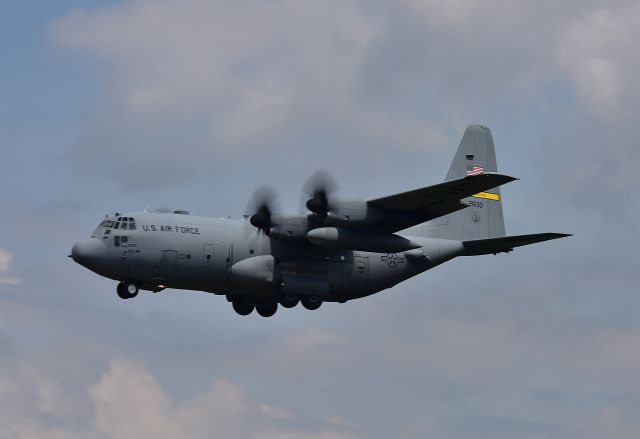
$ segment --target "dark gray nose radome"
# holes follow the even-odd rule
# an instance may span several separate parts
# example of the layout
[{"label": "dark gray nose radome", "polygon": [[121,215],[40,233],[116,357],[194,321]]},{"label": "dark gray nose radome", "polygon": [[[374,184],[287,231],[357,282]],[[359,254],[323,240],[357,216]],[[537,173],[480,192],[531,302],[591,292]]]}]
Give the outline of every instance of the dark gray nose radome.
[{"label": "dark gray nose radome", "polygon": [[71,251],[71,256],[74,261],[90,269],[94,268],[103,263],[106,255],[106,245],[101,241],[94,238],[90,238],[78,242],[74,245]]}]

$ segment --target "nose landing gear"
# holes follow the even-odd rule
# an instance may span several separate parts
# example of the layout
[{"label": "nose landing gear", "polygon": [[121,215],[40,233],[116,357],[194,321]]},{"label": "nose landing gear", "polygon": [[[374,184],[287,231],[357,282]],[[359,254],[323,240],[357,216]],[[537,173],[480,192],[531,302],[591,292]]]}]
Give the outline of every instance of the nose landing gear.
[{"label": "nose landing gear", "polygon": [[135,283],[124,280],[117,285],[117,295],[122,299],[128,299],[136,297],[138,295],[139,289]]}]

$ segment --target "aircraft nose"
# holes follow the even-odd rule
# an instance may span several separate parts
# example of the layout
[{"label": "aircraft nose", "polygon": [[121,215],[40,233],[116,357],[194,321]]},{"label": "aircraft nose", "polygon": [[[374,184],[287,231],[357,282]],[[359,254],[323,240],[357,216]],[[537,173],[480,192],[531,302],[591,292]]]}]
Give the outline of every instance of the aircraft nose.
[{"label": "aircraft nose", "polygon": [[90,238],[78,242],[74,245],[71,251],[71,256],[74,261],[88,268],[94,267],[98,264],[103,261],[106,254],[106,245],[101,241],[94,238]]}]

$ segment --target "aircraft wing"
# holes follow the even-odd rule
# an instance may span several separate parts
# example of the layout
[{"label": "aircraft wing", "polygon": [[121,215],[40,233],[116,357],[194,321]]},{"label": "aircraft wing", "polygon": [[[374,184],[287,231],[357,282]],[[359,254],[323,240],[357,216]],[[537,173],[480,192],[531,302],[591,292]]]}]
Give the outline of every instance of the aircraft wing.
[{"label": "aircraft wing", "polygon": [[496,173],[485,173],[479,175],[469,176],[410,191],[375,199],[369,200],[368,204],[384,213],[384,219],[366,225],[364,228],[393,233],[407,228],[439,217],[469,207],[460,200],[515,180],[516,178]]}]

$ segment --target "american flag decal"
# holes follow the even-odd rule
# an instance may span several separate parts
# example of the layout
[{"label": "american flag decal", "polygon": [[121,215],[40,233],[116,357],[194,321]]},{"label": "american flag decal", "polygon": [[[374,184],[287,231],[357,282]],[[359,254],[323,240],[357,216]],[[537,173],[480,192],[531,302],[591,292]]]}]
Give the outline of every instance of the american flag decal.
[{"label": "american flag decal", "polygon": [[466,175],[469,176],[479,175],[483,174],[484,170],[485,169],[481,166],[474,166],[468,165],[467,168]]}]

